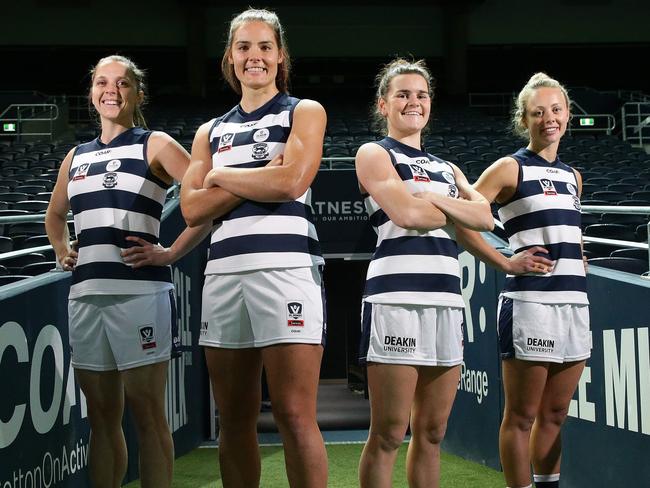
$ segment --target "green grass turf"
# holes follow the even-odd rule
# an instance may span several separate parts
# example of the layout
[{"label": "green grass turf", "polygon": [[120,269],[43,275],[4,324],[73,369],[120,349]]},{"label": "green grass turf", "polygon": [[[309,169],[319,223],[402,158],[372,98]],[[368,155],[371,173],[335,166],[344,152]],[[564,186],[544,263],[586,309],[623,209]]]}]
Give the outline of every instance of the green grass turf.
[{"label": "green grass turf", "polygon": [[[194,451],[176,460],[173,488],[213,488],[222,486],[219,475],[217,449],[203,448]],[[443,452],[441,462],[441,488],[502,488],[504,484],[503,476],[500,472]],[[327,448],[329,463],[329,473],[328,488],[352,488],[358,486],[357,473],[358,463],[363,444],[328,444]],[[287,488],[283,451],[281,446],[261,447],[262,465],[261,488]],[[405,469],[406,445],[403,445],[399,452],[394,472],[393,488],[407,487]],[[125,488],[135,488],[140,486],[138,481],[127,484]]]}]

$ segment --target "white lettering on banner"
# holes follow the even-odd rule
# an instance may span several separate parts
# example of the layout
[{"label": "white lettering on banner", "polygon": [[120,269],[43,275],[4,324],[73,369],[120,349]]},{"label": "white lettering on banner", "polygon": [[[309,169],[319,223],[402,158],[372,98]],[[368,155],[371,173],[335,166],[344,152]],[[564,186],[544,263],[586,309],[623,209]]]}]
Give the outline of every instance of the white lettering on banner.
[{"label": "white lettering on banner", "polygon": [[[650,436],[650,368],[650,347],[648,335],[648,328],[636,328],[620,329],[620,354],[618,350],[615,330],[603,330],[603,339],[606,421],[607,425],[625,429],[627,413],[627,430],[639,432],[638,412],[640,407],[641,417],[641,432]],[[637,373],[637,356],[638,358],[638,376]],[[637,339],[635,344],[635,329]]]},{"label": "white lettering on banner", "polygon": [[[474,291],[476,282],[475,263],[476,260],[473,255],[466,251],[459,254],[459,262],[461,269],[462,296],[466,304],[469,304]],[[467,332],[468,342],[475,342],[474,327],[474,322],[471,307],[467,306],[465,309],[465,324]],[[486,312],[484,307],[479,307],[478,320],[480,332],[485,333],[487,321],[486,318]],[[478,276],[480,284],[484,284],[486,280],[486,266],[483,262],[479,261],[479,271]],[[463,280],[467,272],[467,281]]]},{"label": "white lettering on banner", "polygon": [[[0,329],[0,366],[2,363],[2,358],[4,351],[10,347],[15,349],[18,361],[22,363],[28,362],[28,349],[26,337],[20,325],[15,322],[6,322]],[[0,450],[10,445],[17,436],[22,425],[26,409],[26,403],[15,405],[13,413],[7,422],[3,422],[0,417]]]},{"label": "white lettering on banner", "polygon": [[[186,400],[185,379],[186,368],[192,365],[192,351],[183,351],[181,356],[170,361],[168,372],[168,378],[166,392],[166,414],[168,423],[173,433],[188,423]],[[177,299],[178,329],[181,340],[181,346],[192,346],[192,333],[190,328],[191,308],[190,302],[191,278],[178,268],[174,267],[173,276]]]},{"label": "white lettering on banner", "polygon": [[316,219],[322,221],[364,221],[368,220],[368,216],[366,215],[364,205],[362,201],[315,201],[313,203]]},{"label": "white lettering on banner", "polygon": [[[67,425],[70,420],[70,407],[77,404],[74,377],[69,364],[64,365],[63,354],[63,345],[59,331],[52,325],[48,324],[41,329],[35,341],[30,368],[30,378],[17,378],[16,381],[29,381],[29,410],[33,426],[38,434],[46,434],[52,429],[59,415],[63,399],[62,425]],[[21,324],[11,321],[3,324],[0,328],[0,365],[5,350],[11,347],[15,350],[18,362],[23,363],[29,362],[29,350],[26,336]],[[24,423],[27,409],[26,403],[15,404],[12,415],[7,422],[0,421],[0,449],[10,446],[16,439]],[[49,347],[54,355],[53,396],[48,408],[44,409],[41,394],[41,385],[43,357]],[[82,418],[86,418],[86,399],[80,391],[80,413]],[[63,390],[63,382],[66,371],[68,375],[65,392]],[[49,381],[49,377],[42,379]]]},{"label": "white lettering on banner", "polygon": [[59,456],[48,451],[44,452],[40,465],[25,469],[21,467],[11,473],[11,478],[6,481],[0,480],[0,488],[48,488],[55,486],[66,478],[84,469],[88,464],[88,445],[83,443],[83,439],[79,439],[70,451],[63,445]]},{"label": "white lettering on banner", "polygon": [[488,376],[486,371],[474,370],[468,369],[464,360],[461,364],[460,373],[460,377],[458,386],[458,390],[476,394],[477,403],[481,404],[484,398],[488,396]]},{"label": "white lettering on banner", "polygon": [[583,369],[581,377],[578,384],[577,393],[578,399],[572,399],[570,403],[568,415],[573,417],[592,422],[595,422],[595,404],[587,399],[586,385],[591,383],[591,368],[587,366]]}]

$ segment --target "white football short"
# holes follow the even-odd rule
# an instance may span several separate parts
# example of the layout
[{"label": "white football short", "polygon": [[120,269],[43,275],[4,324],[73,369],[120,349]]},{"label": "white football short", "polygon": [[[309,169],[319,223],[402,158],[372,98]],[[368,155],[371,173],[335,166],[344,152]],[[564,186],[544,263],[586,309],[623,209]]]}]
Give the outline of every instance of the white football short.
[{"label": "white football short", "polygon": [[362,335],[359,356],[360,363],[371,362],[393,364],[454,367],[463,361],[463,309],[452,307],[416,305],[393,305],[364,302],[362,304]]},{"label": "white football short", "polygon": [[175,299],[175,290],[167,290],[155,294],[135,295],[91,295],[69,300],[68,306],[69,320],[69,340],[71,348],[71,363],[75,368],[98,371],[115,370],[123,370],[169,360],[173,349],[179,347]]},{"label": "white football short", "polygon": [[499,344],[502,359],[516,358],[522,360],[560,363],[584,360],[590,357],[592,344],[591,333],[589,327],[589,312],[588,305],[576,304],[547,304],[513,299],[500,295],[497,313]]},{"label": "white football short", "polygon": [[235,349],[240,348],[262,347],[283,343],[324,344],[326,330],[324,289],[320,266],[309,267],[272,269],[235,273],[206,275],[203,289],[201,329],[199,344],[203,346]]}]

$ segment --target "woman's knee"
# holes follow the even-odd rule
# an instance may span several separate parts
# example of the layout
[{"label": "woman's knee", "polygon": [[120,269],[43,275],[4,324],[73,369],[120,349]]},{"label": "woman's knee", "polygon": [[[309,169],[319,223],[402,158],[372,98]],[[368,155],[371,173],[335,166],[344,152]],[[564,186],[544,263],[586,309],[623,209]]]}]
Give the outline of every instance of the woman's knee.
[{"label": "woman's knee", "polygon": [[447,422],[439,422],[435,423],[423,423],[419,424],[415,423],[412,426],[411,434],[413,438],[435,445],[440,444],[444,438],[447,426]]},{"label": "woman's knee", "polygon": [[404,441],[404,438],[406,433],[406,429],[393,428],[379,431],[371,431],[369,442],[375,444],[381,451],[389,452],[398,450]]}]

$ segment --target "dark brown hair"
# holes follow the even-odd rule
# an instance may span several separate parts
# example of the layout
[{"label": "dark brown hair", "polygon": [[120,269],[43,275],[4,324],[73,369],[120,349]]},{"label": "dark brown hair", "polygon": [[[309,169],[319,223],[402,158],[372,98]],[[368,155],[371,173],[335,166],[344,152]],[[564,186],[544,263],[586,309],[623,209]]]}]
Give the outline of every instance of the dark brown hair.
[{"label": "dark brown hair", "polygon": [[248,22],[264,22],[273,30],[279,51],[283,58],[282,63],[279,63],[276,78],[276,86],[280,92],[287,93],[289,88],[290,58],[282,26],[277,15],[273,12],[263,9],[253,9],[251,8],[237,15],[230,23],[229,32],[221,64],[223,76],[232,88],[237,94],[242,95],[241,83],[237,78],[235,74],[234,67],[229,61],[229,57],[233,42],[234,35],[238,28]]}]

